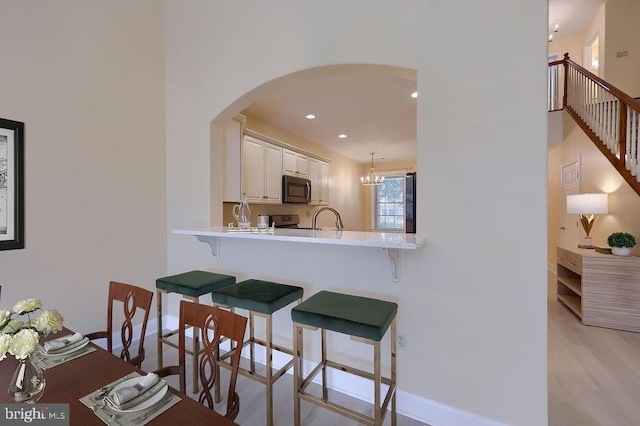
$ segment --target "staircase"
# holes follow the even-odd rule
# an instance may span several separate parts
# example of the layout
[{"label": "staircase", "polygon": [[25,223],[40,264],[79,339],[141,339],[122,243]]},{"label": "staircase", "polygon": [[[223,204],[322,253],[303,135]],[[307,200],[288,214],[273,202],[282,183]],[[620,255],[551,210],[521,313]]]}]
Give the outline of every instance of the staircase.
[{"label": "staircase", "polygon": [[548,106],[549,111],[564,109],[577,123],[633,189],[640,196],[640,161],[639,156],[640,102],[611,85],[572,61],[567,52],[562,60],[549,63]]}]

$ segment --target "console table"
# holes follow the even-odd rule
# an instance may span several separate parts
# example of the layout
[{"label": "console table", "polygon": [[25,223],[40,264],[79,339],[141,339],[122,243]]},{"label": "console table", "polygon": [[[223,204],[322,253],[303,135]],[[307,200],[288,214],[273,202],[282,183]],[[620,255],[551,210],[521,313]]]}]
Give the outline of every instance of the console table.
[{"label": "console table", "polygon": [[599,253],[591,249],[582,249],[575,247],[557,247],[557,299],[564,304],[581,318],[583,324],[627,331],[640,332],[640,258],[635,256],[619,256]]}]

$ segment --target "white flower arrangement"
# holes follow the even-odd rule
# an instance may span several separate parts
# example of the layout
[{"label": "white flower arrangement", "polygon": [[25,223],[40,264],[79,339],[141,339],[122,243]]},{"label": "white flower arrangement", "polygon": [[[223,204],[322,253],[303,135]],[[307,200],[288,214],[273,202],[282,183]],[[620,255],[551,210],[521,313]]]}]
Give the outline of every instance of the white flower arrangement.
[{"label": "white flower arrangement", "polygon": [[[27,358],[39,346],[39,339],[40,335],[45,336],[52,332],[58,331],[62,330],[63,318],[56,310],[42,310],[42,305],[40,299],[26,299],[16,303],[11,310],[0,309],[0,361],[6,358],[8,353],[15,356],[18,360]],[[42,311],[38,316],[32,319],[31,316],[38,310]],[[27,316],[27,322],[17,319],[23,315]]]}]

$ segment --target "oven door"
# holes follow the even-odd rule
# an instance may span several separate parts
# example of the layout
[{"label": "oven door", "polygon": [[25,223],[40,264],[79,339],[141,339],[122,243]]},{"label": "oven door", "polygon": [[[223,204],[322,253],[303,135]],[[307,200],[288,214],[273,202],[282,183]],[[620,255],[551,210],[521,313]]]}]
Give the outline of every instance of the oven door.
[{"label": "oven door", "polygon": [[283,175],[282,194],[282,199],[283,203],[309,204],[311,198],[311,181],[303,178],[285,175]]}]

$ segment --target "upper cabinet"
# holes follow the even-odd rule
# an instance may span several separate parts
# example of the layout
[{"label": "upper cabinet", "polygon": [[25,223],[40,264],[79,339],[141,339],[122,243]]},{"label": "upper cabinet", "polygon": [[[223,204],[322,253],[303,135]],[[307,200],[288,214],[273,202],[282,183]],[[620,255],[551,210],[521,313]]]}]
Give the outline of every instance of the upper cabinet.
[{"label": "upper cabinet", "polygon": [[283,151],[283,163],[282,174],[289,175],[306,178],[308,177],[309,159],[305,154],[300,153],[284,148]]},{"label": "upper cabinet", "polygon": [[276,204],[281,203],[282,171],[283,156],[281,147],[272,144],[249,136],[245,136],[243,147],[243,193],[250,203],[272,203]]},{"label": "upper cabinet", "polygon": [[308,158],[308,178],[311,182],[311,204],[322,205],[329,205],[329,163],[313,158]]},{"label": "upper cabinet", "polygon": [[223,201],[230,202],[239,202],[241,198],[242,192],[241,165],[241,148],[245,128],[246,118],[242,115],[238,114],[224,126],[223,132],[225,164]]},{"label": "upper cabinet", "polygon": [[319,169],[320,173],[319,178],[320,185],[319,186],[321,193],[319,199],[319,203],[323,205],[329,205],[329,163],[324,161],[319,161]]},{"label": "upper cabinet", "polygon": [[306,178],[311,181],[312,205],[329,205],[329,162],[312,153],[295,151],[296,148],[269,137],[245,128],[245,117],[237,114],[224,128],[225,169],[224,180],[224,202],[238,202],[245,196],[251,203],[282,204],[282,174]]}]

